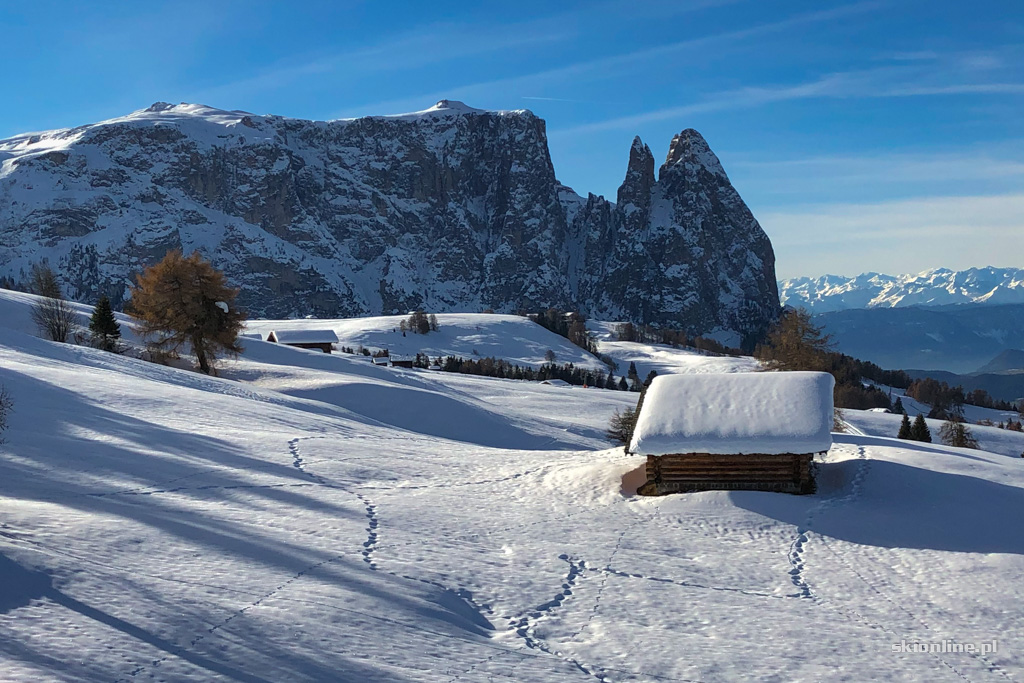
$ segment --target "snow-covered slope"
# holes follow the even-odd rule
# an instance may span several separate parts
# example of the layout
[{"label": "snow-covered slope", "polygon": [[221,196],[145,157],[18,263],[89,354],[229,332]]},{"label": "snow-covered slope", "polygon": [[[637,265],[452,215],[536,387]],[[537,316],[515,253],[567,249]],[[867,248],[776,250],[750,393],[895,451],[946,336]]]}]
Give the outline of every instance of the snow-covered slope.
[{"label": "snow-covered slope", "polygon": [[[839,435],[819,470],[819,493],[809,496],[719,491],[646,500],[630,495],[641,459],[607,449],[600,433],[612,411],[632,404],[636,395],[376,367],[361,359],[247,341],[246,353],[216,379],[93,350],[41,341],[7,323],[23,317],[24,300],[0,296],[0,380],[17,402],[0,456],[0,678],[5,681],[584,681],[879,680],[913,681],[1014,680],[1024,673],[1024,655],[1013,645],[1024,640],[1024,540],[1018,516],[1024,501],[1024,460],[998,454],[907,443],[870,435]],[[893,653],[899,643],[941,643],[949,639],[961,644],[998,643],[996,653]]]},{"label": "snow-covered slope", "polygon": [[544,364],[547,351],[552,351],[558,364],[572,363],[578,367],[598,369],[606,372],[607,368],[600,360],[562,337],[521,316],[494,314],[437,314],[438,330],[427,334],[401,333],[399,324],[409,316],[395,316],[326,320],[252,320],[247,323],[247,331],[266,336],[270,331],[284,329],[333,329],[338,336],[340,345],[355,349],[361,346],[372,351],[386,349],[394,356],[410,357],[422,352],[432,358],[454,356],[468,359],[490,357],[502,359],[521,366],[539,367]]},{"label": "snow-covered slope", "polygon": [[751,372],[760,369],[760,363],[750,356],[735,357],[704,354],[693,349],[677,348],[668,345],[618,341],[618,336],[615,330],[618,323],[601,321],[587,321],[588,328],[595,337],[600,355],[612,358],[617,364],[617,372],[621,375],[627,372],[631,363],[636,365],[638,376],[645,379],[651,371],[663,374]]},{"label": "snow-covered slope", "polygon": [[865,273],[852,278],[830,275],[815,278],[805,277],[784,280],[779,283],[780,300],[783,304],[804,308],[817,313],[849,309],[884,307],[929,306],[970,303],[997,304],[1024,303],[1024,269],[984,267],[957,271],[941,268],[927,270],[920,273],[894,276],[875,273]]},{"label": "snow-covered slope", "polygon": [[72,297],[90,302],[104,292],[119,306],[133,275],[172,248],[201,251],[243,291],[239,301],[255,314],[271,317],[338,317],[400,313],[417,308],[440,312],[544,310],[552,305],[596,316],[682,327],[699,334],[723,330],[753,336],[778,315],[772,246],[700,134],[689,129],[674,138],[656,182],[650,148],[635,142],[617,206],[591,194],[586,200],[557,181],[548,150],[545,122],[528,111],[485,111],[445,99],[423,112],[325,122],[256,115],[198,105],[159,103],[126,116],[76,128],[23,135],[0,141],[0,276],[22,282],[31,263],[46,258],[62,273]]}]

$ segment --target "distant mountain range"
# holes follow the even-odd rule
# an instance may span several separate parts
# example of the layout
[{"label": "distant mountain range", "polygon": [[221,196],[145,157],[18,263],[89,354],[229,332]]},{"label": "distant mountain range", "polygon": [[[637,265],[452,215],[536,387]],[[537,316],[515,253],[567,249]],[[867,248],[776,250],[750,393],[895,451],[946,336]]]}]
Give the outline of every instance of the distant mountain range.
[{"label": "distant mountain range", "polygon": [[833,336],[840,351],[891,369],[941,370],[959,373],[973,373],[1008,349],[1018,348],[1024,339],[1024,304],[998,305],[955,305],[936,307],[920,307],[853,309],[816,314],[813,319]]},{"label": "distant mountain range", "polygon": [[1013,401],[1024,399],[1024,350],[1016,349],[1007,349],[974,372],[962,374],[931,370],[907,370],[908,374],[914,378],[928,377],[946,382],[952,386],[959,385],[967,391],[983,389],[995,398]]},{"label": "distant mountain range", "polygon": [[957,271],[941,268],[927,270],[917,274],[889,275],[868,272],[854,277],[828,275],[787,279],[779,282],[780,301],[785,305],[805,308],[814,313],[818,313],[854,309],[891,308],[917,306],[939,306],[953,304],[1024,304],[1024,269],[984,267]]}]

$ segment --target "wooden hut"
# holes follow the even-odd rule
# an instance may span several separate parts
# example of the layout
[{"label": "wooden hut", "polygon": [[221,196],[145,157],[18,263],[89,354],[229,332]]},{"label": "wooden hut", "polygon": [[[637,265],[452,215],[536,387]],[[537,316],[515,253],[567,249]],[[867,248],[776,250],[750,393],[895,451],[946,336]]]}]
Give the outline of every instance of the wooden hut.
[{"label": "wooden hut", "polygon": [[304,329],[302,330],[272,330],[267,337],[267,341],[305,349],[319,349],[328,354],[332,353],[332,345],[340,341],[332,329]]},{"label": "wooden hut", "polygon": [[670,493],[710,490],[753,490],[808,494],[815,489],[811,465],[814,455],[827,451],[832,443],[834,378],[829,374],[814,372],[763,372],[723,374],[667,375],[655,377],[645,395],[629,449],[633,453],[647,456],[646,483],[637,490],[640,495],[661,495]]}]

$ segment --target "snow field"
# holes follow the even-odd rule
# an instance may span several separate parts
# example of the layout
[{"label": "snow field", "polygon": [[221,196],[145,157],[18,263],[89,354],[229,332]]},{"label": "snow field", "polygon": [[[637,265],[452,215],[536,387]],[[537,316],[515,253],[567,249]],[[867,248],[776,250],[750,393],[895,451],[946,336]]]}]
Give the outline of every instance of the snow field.
[{"label": "snow field", "polygon": [[424,335],[407,332],[404,337],[399,330],[400,322],[407,319],[409,315],[327,320],[252,320],[247,323],[247,332],[262,333],[264,340],[271,330],[333,329],[339,338],[339,345],[357,349],[361,346],[370,350],[388,349],[395,356],[410,357],[422,352],[433,358],[450,355],[470,359],[493,357],[515,364],[537,368],[546,363],[545,354],[549,349],[555,352],[555,363],[562,364],[570,362],[577,366],[607,372],[607,367],[596,358],[559,335],[553,333],[522,316],[493,314],[437,314],[439,330]]},{"label": "snow field", "polygon": [[[613,410],[634,404],[637,395],[371,366],[363,360],[246,341],[246,353],[215,378],[91,350],[41,341],[7,325],[23,303],[0,297],[0,380],[17,400],[6,445],[0,447],[0,679],[16,681],[574,681],[887,680],[1012,681],[1022,674],[1024,537],[1016,528],[1024,500],[1024,461],[999,452],[969,451],[883,438],[895,416],[846,411],[859,434],[840,434],[819,468],[819,492],[809,497],[750,492],[715,492],[647,499],[630,496],[628,481],[645,459],[609,449],[601,434]],[[935,642],[950,638],[963,642],[1000,641],[997,654],[893,654],[900,640]]]}]

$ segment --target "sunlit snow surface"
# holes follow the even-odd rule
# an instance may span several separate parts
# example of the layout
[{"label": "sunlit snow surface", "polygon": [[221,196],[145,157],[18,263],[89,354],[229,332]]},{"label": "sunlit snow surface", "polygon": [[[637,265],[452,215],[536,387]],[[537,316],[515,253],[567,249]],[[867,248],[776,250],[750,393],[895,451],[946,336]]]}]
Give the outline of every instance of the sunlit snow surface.
[{"label": "sunlit snow surface", "polygon": [[[0,292],[0,379],[17,401],[6,445],[0,447],[0,679],[20,681],[445,681],[1018,680],[1022,677],[1024,459],[882,438],[894,416],[850,417],[859,434],[840,435],[819,471],[820,492],[812,496],[717,492],[644,499],[622,491],[622,477],[644,461],[609,448],[601,434],[611,413],[635,402],[634,394],[375,367],[364,359],[246,341],[246,354],[216,378],[77,347],[59,346],[25,334],[25,298]],[[947,639],[963,643],[999,641],[994,654],[896,654],[893,643]]]}]

